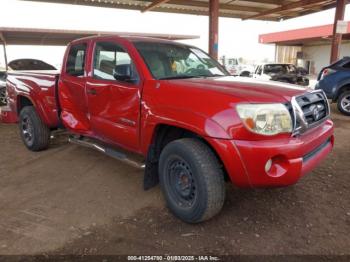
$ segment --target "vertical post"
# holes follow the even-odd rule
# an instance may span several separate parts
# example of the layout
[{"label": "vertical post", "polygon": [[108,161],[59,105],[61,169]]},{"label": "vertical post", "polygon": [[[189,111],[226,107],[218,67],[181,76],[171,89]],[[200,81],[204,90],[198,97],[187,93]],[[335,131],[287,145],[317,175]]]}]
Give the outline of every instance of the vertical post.
[{"label": "vertical post", "polygon": [[275,49],[274,62],[278,63],[279,62],[278,59],[279,59],[278,56],[278,44],[275,44]]},{"label": "vertical post", "polygon": [[5,70],[8,71],[8,64],[7,55],[6,44],[4,41],[3,46],[4,58],[5,66]]},{"label": "vertical post", "polygon": [[330,63],[332,63],[339,59],[339,51],[342,39],[342,34],[337,33],[337,24],[339,20],[343,20],[344,18],[345,8],[346,4],[346,0],[337,0],[334,23],[333,28],[333,32],[332,43],[331,52]]},{"label": "vertical post", "polygon": [[209,53],[214,59],[218,59],[218,40],[219,20],[219,0],[210,0],[209,5]]},{"label": "vertical post", "polygon": [[3,45],[4,60],[5,64],[5,69],[7,72],[8,68],[7,53],[6,46],[6,42],[4,37],[2,33],[0,33],[0,39]]}]

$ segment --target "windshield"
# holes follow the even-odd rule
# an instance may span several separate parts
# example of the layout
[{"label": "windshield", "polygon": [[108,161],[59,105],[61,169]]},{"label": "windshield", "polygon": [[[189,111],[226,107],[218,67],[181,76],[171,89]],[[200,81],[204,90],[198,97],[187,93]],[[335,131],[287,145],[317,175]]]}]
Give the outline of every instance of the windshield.
[{"label": "windshield", "polygon": [[137,49],[143,58],[154,78],[159,79],[176,79],[198,77],[203,77],[224,76],[229,75],[218,62],[211,58],[205,53],[199,49],[191,47],[169,43],[140,42],[136,42],[135,45]]},{"label": "windshield", "polygon": [[269,75],[272,74],[283,74],[296,73],[297,71],[296,67],[294,65],[286,64],[272,64],[268,65],[265,65],[264,69],[264,73]]}]

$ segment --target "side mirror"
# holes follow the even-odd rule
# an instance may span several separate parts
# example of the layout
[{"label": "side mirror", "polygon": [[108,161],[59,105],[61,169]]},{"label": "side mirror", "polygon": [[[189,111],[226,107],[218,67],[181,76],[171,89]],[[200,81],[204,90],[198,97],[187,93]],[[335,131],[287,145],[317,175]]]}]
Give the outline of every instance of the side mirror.
[{"label": "side mirror", "polygon": [[132,69],[130,64],[124,64],[122,65],[117,65],[113,71],[113,76],[116,80],[126,82],[135,82],[135,79],[132,79]]}]

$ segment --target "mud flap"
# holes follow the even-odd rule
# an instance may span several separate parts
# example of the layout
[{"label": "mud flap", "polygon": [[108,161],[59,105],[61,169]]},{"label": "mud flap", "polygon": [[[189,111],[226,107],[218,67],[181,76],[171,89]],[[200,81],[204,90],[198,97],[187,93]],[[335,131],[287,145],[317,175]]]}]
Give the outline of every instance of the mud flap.
[{"label": "mud flap", "polygon": [[155,149],[155,145],[151,145],[147,156],[144,177],[144,190],[148,190],[156,186],[159,182],[158,167],[158,163],[159,159],[156,156]]}]

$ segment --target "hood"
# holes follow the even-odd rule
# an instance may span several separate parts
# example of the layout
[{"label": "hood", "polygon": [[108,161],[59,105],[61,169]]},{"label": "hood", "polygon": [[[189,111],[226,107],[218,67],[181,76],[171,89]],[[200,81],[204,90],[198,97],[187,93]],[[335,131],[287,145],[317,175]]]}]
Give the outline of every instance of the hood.
[{"label": "hood", "polygon": [[228,76],[226,77],[200,78],[169,80],[168,81],[174,85],[184,86],[191,88],[199,88],[205,90],[222,93],[233,96],[245,102],[258,103],[283,103],[291,101],[292,97],[305,93],[308,89],[295,85],[276,82],[262,80],[258,80],[250,78]]}]

